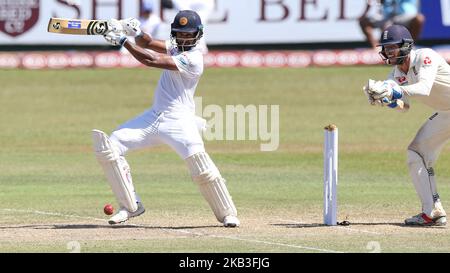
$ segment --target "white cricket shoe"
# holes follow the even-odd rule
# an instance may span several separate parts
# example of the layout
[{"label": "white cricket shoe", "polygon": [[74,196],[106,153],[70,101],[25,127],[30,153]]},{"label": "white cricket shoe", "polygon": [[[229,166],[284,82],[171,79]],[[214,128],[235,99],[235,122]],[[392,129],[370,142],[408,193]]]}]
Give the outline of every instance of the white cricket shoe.
[{"label": "white cricket shoe", "polygon": [[439,201],[434,203],[434,207],[432,212],[431,215],[432,218],[441,217],[443,216],[446,217],[446,213],[442,206],[441,202]]},{"label": "white cricket shoe", "polygon": [[240,223],[239,219],[235,216],[229,215],[230,216],[225,216],[223,222],[224,227],[239,227]]},{"label": "white cricket shoe", "polygon": [[130,212],[126,209],[125,208],[121,208],[117,213],[108,220],[108,223],[112,225],[121,223],[125,222],[131,218],[134,217],[136,217],[144,213],[145,212],[145,208],[143,206],[141,202],[137,202],[138,206],[138,209],[134,212]]},{"label": "white cricket shoe", "polygon": [[430,217],[424,213],[421,213],[417,215],[412,217],[405,220],[405,225],[414,226],[445,226],[447,222],[445,214],[441,215],[439,215],[433,216],[433,218]]}]

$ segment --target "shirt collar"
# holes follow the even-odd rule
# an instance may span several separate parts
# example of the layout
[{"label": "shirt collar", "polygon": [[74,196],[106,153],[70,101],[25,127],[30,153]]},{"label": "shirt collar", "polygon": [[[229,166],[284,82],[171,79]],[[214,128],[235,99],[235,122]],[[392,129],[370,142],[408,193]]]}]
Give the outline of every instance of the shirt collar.
[{"label": "shirt collar", "polygon": [[[410,62],[409,66],[408,73],[413,69],[417,54],[416,54],[415,50],[411,50],[410,55],[409,53]],[[395,76],[399,76],[397,77],[404,75],[404,73],[399,69],[397,65],[395,67]]]},{"label": "shirt collar", "polygon": [[416,55],[417,55],[415,51],[416,50],[411,50],[410,53],[410,61],[409,70],[411,70],[415,63],[416,59]]}]

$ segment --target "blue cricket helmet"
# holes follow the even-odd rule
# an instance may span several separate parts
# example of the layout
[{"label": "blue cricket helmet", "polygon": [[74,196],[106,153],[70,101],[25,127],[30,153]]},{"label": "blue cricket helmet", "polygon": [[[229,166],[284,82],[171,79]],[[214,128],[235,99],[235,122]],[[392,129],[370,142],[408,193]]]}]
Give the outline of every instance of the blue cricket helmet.
[{"label": "blue cricket helmet", "polygon": [[[409,31],[405,26],[399,25],[391,25],[384,30],[381,35],[380,42],[379,46],[382,46],[382,50],[380,54],[385,62],[389,64],[395,64],[396,65],[404,63],[405,59],[411,52],[414,41]],[[394,45],[394,43],[398,45],[400,49],[400,53],[398,57],[396,57],[396,62],[392,63],[384,51],[385,45]]]},{"label": "blue cricket helmet", "polygon": [[399,25],[391,25],[383,31],[380,40],[380,44],[381,46],[393,44],[402,44],[406,42],[412,43],[414,42],[412,37],[409,31],[405,26]]},{"label": "blue cricket helmet", "polygon": [[[178,12],[173,21],[171,25],[171,36],[172,42],[176,44],[179,49],[183,51],[188,50],[197,45],[198,42],[203,35],[203,25],[200,17],[195,11],[191,10],[183,10]],[[176,38],[176,33],[178,32],[192,33],[195,34],[195,38],[190,38],[184,39]],[[181,45],[180,42],[184,42]]]}]

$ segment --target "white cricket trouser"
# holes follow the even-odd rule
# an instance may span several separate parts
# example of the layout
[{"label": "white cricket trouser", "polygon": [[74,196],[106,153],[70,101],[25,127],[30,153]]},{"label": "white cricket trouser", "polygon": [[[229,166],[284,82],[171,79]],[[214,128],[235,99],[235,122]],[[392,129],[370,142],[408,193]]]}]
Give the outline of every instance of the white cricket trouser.
[{"label": "white cricket trouser", "polygon": [[439,196],[437,192],[436,182],[433,167],[444,145],[450,138],[450,111],[440,111],[430,117],[422,126],[411,143],[408,148],[408,162],[410,173],[418,195],[421,200],[423,212],[430,216],[433,209],[434,203],[439,201]]},{"label": "white cricket trouser", "polygon": [[121,125],[112,133],[110,138],[118,147],[121,155],[125,155],[127,151],[134,150],[166,144],[176,151],[181,158],[185,159],[199,152],[205,152],[203,140],[200,134],[196,120],[196,116],[192,113],[186,112],[157,112],[153,109],[149,109],[140,115],[128,121]]},{"label": "white cricket trouser", "polygon": [[419,130],[414,139],[411,143],[408,148],[420,154],[423,158],[427,167],[432,167],[436,161],[442,149],[445,144],[450,138],[450,111],[440,111],[430,117],[422,126]]}]

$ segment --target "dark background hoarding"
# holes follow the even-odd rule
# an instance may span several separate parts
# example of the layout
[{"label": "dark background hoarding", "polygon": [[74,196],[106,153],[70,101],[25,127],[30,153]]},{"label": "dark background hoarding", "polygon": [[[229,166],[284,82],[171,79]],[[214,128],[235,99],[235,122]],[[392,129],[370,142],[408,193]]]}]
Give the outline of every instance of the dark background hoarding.
[{"label": "dark background hoarding", "polygon": [[[449,40],[450,44],[450,0],[421,0],[421,12],[425,15],[426,19],[425,25],[422,34],[422,39],[443,40]],[[446,25],[443,24],[446,23]]]}]

